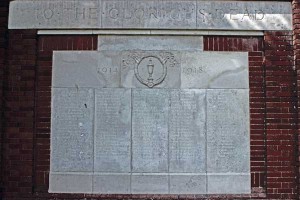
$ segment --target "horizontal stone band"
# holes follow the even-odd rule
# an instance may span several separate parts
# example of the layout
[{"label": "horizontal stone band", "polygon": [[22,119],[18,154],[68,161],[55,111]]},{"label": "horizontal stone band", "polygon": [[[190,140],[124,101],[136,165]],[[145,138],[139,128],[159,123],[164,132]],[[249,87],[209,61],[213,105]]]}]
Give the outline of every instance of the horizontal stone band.
[{"label": "horizontal stone band", "polygon": [[216,30],[292,30],[292,10],[290,2],[252,2],[230,1],[192,1],[166,0],[162,1],[154,0],[90,0],[82,1],[76,0],[20,1],[12,1],[10,5],[9,29],[179,29],[184,30],[188,29],[193,30],[205,30],[209,29]]}]

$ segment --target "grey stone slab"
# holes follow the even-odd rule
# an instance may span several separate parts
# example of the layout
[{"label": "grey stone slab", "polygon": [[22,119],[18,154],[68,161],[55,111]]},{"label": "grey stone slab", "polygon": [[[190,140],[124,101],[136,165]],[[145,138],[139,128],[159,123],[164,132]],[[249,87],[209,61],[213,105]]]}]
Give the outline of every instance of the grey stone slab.
[{"label": "grey stone slab", "polygon": [[129,50],[142,50],[146,51],[153,50],[158,50],[181,51],[203,51],[203,37],[201,36],[143,36],[136,35],[126,36],[112,36],[100,35],[98,38],[98,50],[102,51],[103,50],[112,50],[116,51]]},{"label": "grey stone slab", "polygon": [[181,88],[249,88],[249,84],[248,53],[240,52],[186,52],[182,53],[181,66]]},{"label": "grey stone slab", "polygon": [[249,90],[245,89],[233,90],[219,90],[216,89],[212,90],[207,90],[207,171],[210,173],[226,173],[230,172],[235,173],[250,173],[250,136],[249,132],[250,128],[249,109]]},{"label": "grey stone slab", "polygon": [[172,51],[123,51],[122,55],[121,86],[127,88],[153,88],[151,87],[160,88],[180,88],[180,59],[181,61],[180,53]]},{"label": "grey stone slab", "polygon": [[43,0],[41,1],[33,0],[31,1],[15,1],[10,3],[9,22],[9,27],[12,29],[66,29],[93,28],[101,27],[101,1],[97,0],[90,0],[86,1],[76,0]]},{"label": "grey stone slab", "polygon": [[94,175],[93,180],[93,193],[110,194],[130,194],[130,189],[131,183],[130,185],[131,180],[131,176],[130,174],[124,175],[126,174],[97,174],[99,175]]},{"label": "grey stone slab", "polygon": [[96,89],[96,117],[95,124],[96,122],[95,141],[95,149],[94,172],[130,172],[131,168],[131,89]]},{"label": "grey stone slab", "polygon": [[133,174],[131,177],[131,193],[134,194],[167,194],[169,193],[169,189],[168,186],[169,180],[168,175],[163,175],[155,174],[157,175],[149,174]]},{"label": "grey stone slab", "polygon": [[46,0],[26,0],[28,1],[17,0],[10,3],[9,29],[83,29],[153,29],[199,29],[204,30],[208,29],[233,30],[292,30],[292,7],[290,2],[279,2],[273,1],[267,2],[263,1],[259,2],[226,1],[174,0],[176,1],[168,0],[164,1],[154,0],[141,1],[137,0],[87,0],[83,1],[77,0],[58,0],[54,1]]},{"label": "grey stone slab", "polygon": [[51,172],[91,172],[93,169],[93,139],[94,101],[94,93],[93,89],[78,89],[74,88],[62,89],[54,88],[52,92],[51,140]]},{"label": "grey stone slab", "polygon": [[155,1],[151,0],[145,1],[134,0],[124,1],[112,0],[103,0],[103,15],[102,20],[103,28],[120,28],[118,27],[127,28],[160,28],[164,29],[166,28],[171,29],[180,27],[186,29],[194,29],[196,26],[196,1],[183,1],[177,0]]},{"label": "grey stone slab", "polygon": [[54,52],[52,87],[92,87],[96,88],[109,87],[120,87],[120,60],[114,58],[118,57],[118,53],[105,51],[101,52],[87,51],[73,52]]},{"label": "grey stone slab", "polygon": [[165,90],[153,89],[133,89],[132,108],[132,172],[168,172],[168,126],[169,98],[168,94]]},{"label": "grey stone slab", "polygon": [[208,174],[207,179],[208,184],[207,186],[208,190],[207,193],[210,194],[250,194],[251,192],[251,178],[250,174]]},{"label": "grey stone slab", "polygon": [[205,174],[201,175],[187,175],[181,174],[183,175],[171,175],[169,176],[170,182],[170,194],[206,194],[206,176]]},{"label": "grey stone slab", "polygon": [[49,182],[49,193],[92,193],[92,182],[93,176],[90,174],[60,174],[50,173]]},{"label": "grey stone slab", "polygon": [[104,87],[115,87],[117,88],[121,86],[121,61],[120,57],[121,57],[120,53],[115,51],[100,51],[98,57],[98,61],[97,76],[100,81],[105,83],[104,84],[100,86]]},{"label": "grey stone slab", "polygon": [[206,90],[170,90],[170,101],[169,130],[169,172],[206,172]]},{"label": "grey stone slab", "polygon": [[280,2],[272,1],[268,2],[262,1],[258,2],[222,1],[197,1],[197,29],[222,29],[245,30],[290,30],[292,27],[291,8],[291,4],[287,2]]}]

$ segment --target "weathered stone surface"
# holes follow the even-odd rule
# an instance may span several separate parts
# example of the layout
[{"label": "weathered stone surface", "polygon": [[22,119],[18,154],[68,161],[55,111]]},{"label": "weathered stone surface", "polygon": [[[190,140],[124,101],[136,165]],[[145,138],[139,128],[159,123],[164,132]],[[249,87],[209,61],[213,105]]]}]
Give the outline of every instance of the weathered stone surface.
[{"label": "weathered stone surface", "polygon": [[292,30],[292,10],[290,2],[258,2],[224,1],[168,0],[164,1],[154,0],[141,1],[137,0],[91,0],[81,1],[77,0],[37,1],[32,0],[26,1],[18,0],[20,1],[13,1],[10,6],[9,29],[78,29],[82,28],[97,29],[117,29],[195,29],[248,30]]},{"label": "weathered stone surface", "polygon": [[183,174],[179,175],[171,175],[169,176],[170,180],[170,194],[205,194],[206,192],[206,174],[200,175],[188,175]]},{"label": "weathered stone surface", "polygon": [[198,4],[197,9],[197,29],[222,29],[255,30],[289,30],[293,27],[291,25],[292,23],[290,6],[288,2],[265,2],[261,1],[259,2],[223,1],[211,1],[209,2],[197,1]]},{"label": "weathered stone surface", "polygon": [[51,173],[50,172],[49,183],[49,192],[52,193],[92,193],[92,182],[93,176],[90,174],[83,174],[77,173],[71,174]]},{"label": "weathered stone surface", "polygon": [[83,51],[64,52],[58,51],[60,52],[54,52],[52,83],[52,87],[91,87],[95,88],[110,87],[120,87],[120,64],[119,59],[114,59],[120,55],[116,52],[102,51],[103,52]]},{"label": "weathered stone surface", "polygon": [[250,127],[249,120],[249,90],[244,89],[242,90],[207,90],[207,173],[250,173],[250,146],[249,131]]},{"label": "weathered stone surface", "polygon": [[112,87],[116,88],[121,86],[121,61],[120,57],[121,57],[120,53],[115,51],[100,51],[98,57],[98,66],[97,71],[96,73],[98,78],[103,84],[97,87],[101,86],[107,88]]},{"label": "weathered stone surface", "polygon": [[131,193],[136,194],[166,194],[170,193],[167,191],[169,190],[168,185],[168,175],[152,174],[140,174],[142,175],[136,174],[132,174],[131,181],[131,185],[132,185],[131,189]]},{"label": "weathered stone surface", "polygon": [[62,89],[54,88],[52,91],[52,104],[51,139],[51,172],[92,172],[93,168],[93,130],[94,108],[94,93],[93,89],[78,89],[74,88]]},{"label": "weathered stone surface", "polygon": [[168,131],[169,99],[168,94],[164,90],[154,89],[133,89],[132,108],[132,172],[168,172]]},{"label": "weathered stone surface", "polygon": [[93,176],[93,193],[110,194],[128,194],[130,193],[130,189],[131,183],[130,185],[131,179],[130,181],[131,177],[130,174],[98,174]]},{"label": "weathered stone surface", "polygon": [[206,172],[206,97],[206,90],[170,90],[170,96],[169,127],[169,172]]},{"label": "weathered stone surface", "polygon": [[[54,52],[53,77],[53,87],[76,87],[115,88],[119,87],[130,88],[149,88],[153,87],[160,88],[180,88],[184,89],[189,88],[249,88],[248,67],[248,57],[247,53],[238,52],[212,52],[190,51],[182,51],[179,53],[176,51],[124,51],[120,52],[116,51],[84,52],[81,51],[77,52]],[[153,65],[153,73],[150,78],[149,65]]]},{"label": "weathered stone surface", "polygon": [[96,125],[95,137],[94,172],[130,172],[131,168],[131,105],[131,89],[98,89],[96,92],[96,116],[95,121]]},{"label": "weathered stone surface", "polygon": [[183,28],[187,28],[196,27],[196,1],[183,1],[177,0],[173,1],[169,0],[159,2],[150,0],[146,1],[133,0],[129,1],[119,1],[103,0],[103,28],[116,28],[120,27],[127,28],[136,28],[140,27],[145,28],[155,28],[157,29],[166,27],[170,29],[179,27]]},{"label": "weathered stone surface", "polygon": [[127,36],[106,36],[102,35],[98,37],[98,50],[102,51],[103,50],[107,50],[111,51],[112,50],[116,51],[131,50],[138,50],[147,51],[151,50],[159,51],[157,50],[182,51],[203,51],[203,37],[199,36],[167,36],[169,37],[163,36],[141,36],[137,35]]},{"label": "weathered stone surface", "polygon": [[17,1],[11,2],[10,6],[9,19],[9,27],[12,29],[37,29],[41,28],[46,29],[69,29],[88,28],[92,28],[101,27],[101,1],[97,0],[90,0],[86,1],[76,0],[48,0],[44,1],[30,0],[28,1]]},{"label": "weathered stone surface", "polygon": [[181,60],[181,88],[249,88],[248,61],[248,53],[240,52],[183,52]]},{"label": "weathered stone surface", "polygon": [[[96,52],[55,52],[54,56],[52,106],[50,192],[72,193],[75,189],[84,193],[121,194],[185,194],[226,193],[250,193],[249,96],[248,65],[248,53],[202,52],[198,50],[181,51],[151,50],[121,50],[127,44],[133,46],[133,40],[130,39],[123,44],[117,40],[120,50],[113,50]],[[103,48],[111,49],[114,39],[106,37]],[[157,40],[152,38],[158,44],[162,40],[159,36]],[[78,183],[86,185],[78,190]],[[171,39],[163,44],[170,45]]]},{"label": "weathered stone surface", "polygon": [[207,177],[207,183],[208,181],[207,188],[207,193],[210,194],[247,194],[251,193],[251,178],[250,173],[242,174],[233,174],[227,173],[229,174],[224,173],[226,174],[208,174]]},{"label": "weathered stone surface", "polygon": [[[125,51],[122,55],[121,86],[127,88],[153,88],[151,87],[160,88],[180,88],[180,54],[176,52],[168,51]],[[151,72],[150,67],[152,67],[152,75]]]}]

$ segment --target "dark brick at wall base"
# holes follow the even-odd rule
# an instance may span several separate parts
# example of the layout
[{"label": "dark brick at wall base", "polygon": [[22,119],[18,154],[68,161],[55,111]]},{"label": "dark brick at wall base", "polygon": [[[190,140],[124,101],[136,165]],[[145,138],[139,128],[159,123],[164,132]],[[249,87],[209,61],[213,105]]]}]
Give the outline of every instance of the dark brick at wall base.
[{"label": "dark brick at wall base", "polygon": [[48,194],[48,184],[50,149],[50,121],[51,79],[52,54],[53,50],[95,50],[97,46],[97,36],[38,36],[36,30],[6,30],[7,24],[7,1],[0,0],[0,105],[2,130],[0,124],[1,168],[1,174],[0,179],[3,190],[2,199],[9,200],[46,199],[131,199],[234,199],[299,199],[300,188],[299,163],[300,138],[299,131],[299,99],[300,47],[300,1],[293,0],[294,10],[294,32],[285,31],[281,32],[265,32],[264,37],[238,37],[204,36],[204,47],[206,51],[242,51],[249,52],[250,107],[251,121],[251,176],[253,193],[249,195],[212,195],[208,196],[144,195],[100,195]]},{"label": "dark brick at wall base", "polygon": [[[4,93],[3,93],[4,73],[4,69],[6,62],[6,55],[7,41],[6,37],[7,31],[7,22],[8,4],[8,0],[2,0],[0,3],[0,153],[1,151],[2,153],[3,135],[3,121],[4,123],[3,116],[3,97]],[[0,156],[0,196],[2,196],[3,181],[2,168],[3,164],[1,158],[3,154],[1,153]]]}]

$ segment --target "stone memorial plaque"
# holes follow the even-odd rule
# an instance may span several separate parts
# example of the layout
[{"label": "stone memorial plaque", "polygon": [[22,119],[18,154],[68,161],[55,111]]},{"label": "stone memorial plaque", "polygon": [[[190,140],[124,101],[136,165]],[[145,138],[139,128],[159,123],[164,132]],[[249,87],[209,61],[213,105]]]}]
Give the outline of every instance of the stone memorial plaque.
[{"label": "stone memorial plaque", "polygon": [[95,142],[94,169],[95,172],[130,172],[131,168],[131,105],[131,89],[98,89],[96,92],[96,117],[95,122],[96,128],[94,142]]},{"label": "stone memorial plaque", "polygon": [[248,53],[242,52],[201,52],[186,52],[182,54],[181,65],[181,88],[249,88]]},{"label": "stone memorial plaque", "polygon": [[[126,36],[119,38],[115,36],[106,36],[100,39],[99,47],[100,51],[55,52],[53,65],[51,144],[51,163],[49,192],[58,193],[128,194],[242,194],[251,192],[250,175],[249,101],[248,54],[244,52],[204,52],[196,48],[197,37],[191,37],[181,40],[187,44],[180,44],[181,36],[166,38],[160,36],[147,38]],[[159,5],[160,1],[149,0],[147,4],[136,1],[120,1],[104,2],[113,15],[124,6],[130,6],[132,2],[138,2],[132,8],[140,8],[151,5]],[[166,9],[174,4],[168,0],[159,8]],[[174,7],[189,5],[190,1],[186,1]],[[145,21],[135,23],[152,24]]]},{"label": "stone memorial plaque", "polygon": [[[250,192],[250,154],[249,133],[250,129],[249,118],[249,90],[244,89],[240,90],[234,89],[221,90],[215,89],[213,90],[207,90],[207,161],[208,185],[213,185],[218,182],[235,182],[232,180],[240,180],[236,185],[236,189],[234,193],[239,193]],[[218,193],[223,190],[225,193],[232,192],[231,185],[228,185],[228,187],[224,187],[222,190],[218,190],[218,187],[209,187],[208,189],[209,193]],[[222,178],[228,175],[228,178]],[[242,176],[241,179],[237,177]]]},{"label": "stone memorial plaque", "polygon": [[168,130],[169,98],[167,91],[156,89],[133,89],[132,106],[132,172],[168,172]]},{"label": "stone memorial plaque", "polygon": [[264,1],[258,2],[252,1],[248,2],[240,1],[214,1],[192,0],[142,0],[87,0],[83,1],[77,0],[17,0],[10,3],[9,29],[14,29],[141,29],[196,30],[266,30],[292,30],[292,6],[290,2],[274,1]]},{"label": "stone memorial plaque", "polygon": [[124,36],[110,36],[102,35],[98,37],[98,50],[101,51],[107,50],[112,51],[126,51],[130,50],[151,51],[168,51],[166,50],[173,51],[203,51],[203,36],[167,36],[169,37],[161,36],[143,36],[139,35],[129,36],[130,35]]},{"label": "stone memorial plaque", "polygon": [[129,88],[154,88],[152,87],[161,88],[180,88],[180,56],[177,52],[161,51],[124,51],[122,58],[121,83],[122,87]]},{"label": "stone memorial plaque", "polygon": [[51,138],[51,172],[93,172],[93,139],[94,99],[94,91],[91,89],[84,89],[68,88],[64,89],[60,88],[53,88],[52,105]]},{"label": "stone memorial plaque", "polygon": [[206,90],[170,90],[170,99],[169,132],[169,172],[184,172],[205,173],[206,169],[206,130],[205,124],[206,122],[206,104],[205,100],[206,94]]}]

